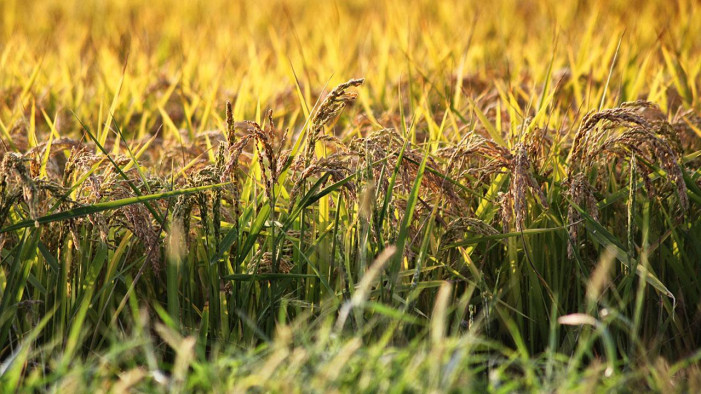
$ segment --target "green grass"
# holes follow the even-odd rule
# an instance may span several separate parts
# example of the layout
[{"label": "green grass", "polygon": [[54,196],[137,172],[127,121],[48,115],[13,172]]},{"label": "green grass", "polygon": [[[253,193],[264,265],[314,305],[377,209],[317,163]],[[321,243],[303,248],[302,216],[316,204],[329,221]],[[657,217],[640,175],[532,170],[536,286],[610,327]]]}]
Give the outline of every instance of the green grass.
[{"label": "green grass", "polygon": [[461,3],[333,2],[276,1],[270,4],[223,2],[131,1],[51,2],[6,0],[0,8],[0,382],[6,389],[64,391],[394,391],[659,391],[696,392],[701,386],[701,159],[701,30],[698,10],[691,1],[654,2],[600,2]]}]

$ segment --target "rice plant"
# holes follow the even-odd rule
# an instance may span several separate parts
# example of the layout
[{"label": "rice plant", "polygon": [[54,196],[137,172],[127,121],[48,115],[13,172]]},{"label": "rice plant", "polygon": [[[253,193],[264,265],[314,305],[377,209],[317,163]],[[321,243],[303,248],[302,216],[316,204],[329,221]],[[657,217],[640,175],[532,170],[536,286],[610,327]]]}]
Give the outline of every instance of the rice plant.
[{"label": "rice plant", "polygon": [[698,391],[701,387],[701,248],[701,42],[700,11],[693,1],[589,2],[401,2],[394,0],[339,3],[286,0],[271,2],[180,2],[175,0],[62,2],[5,0],[0,8],[0,382],[6,390],[29,391],[407,391]]}]

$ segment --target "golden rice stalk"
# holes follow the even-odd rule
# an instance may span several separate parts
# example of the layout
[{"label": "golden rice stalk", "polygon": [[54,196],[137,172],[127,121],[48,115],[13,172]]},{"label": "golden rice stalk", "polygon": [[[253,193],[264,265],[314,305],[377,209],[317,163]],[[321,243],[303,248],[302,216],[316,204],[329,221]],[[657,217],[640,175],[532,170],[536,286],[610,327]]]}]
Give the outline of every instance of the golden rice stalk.
[{"label": "golden rice stalk", "polygon": [[[623,103],[619,108],[608,109],[588,114],[584,119],[576,135],[569,160],[567,179],[569,186],[569,195],[576,204],[586,206],[593,216],[597,213],[593,190],[587,179],[587,170],[614,155],[629,161],[630,151],[651,163],[657,162],[667,174],[669,182],[676,190],[680,208],[679,219],[687,212],[689,205],[685,182],[679,162],[682,150],[682,146],[676,129],[667,122],[666,118],[656,105],[645,101]],[[570,226],[570,237],[576,246],[578,239],[580,215],[571,206],[568,210],[568,222]],[[612,130],[621,128],[625,130],[614,134]],[[571,244],[568,253],[572,258],[573,252]],[[650,179],[643,177],[647,184]]]},{"label": "golden rice stalk", "polygon": [[39,189],[30,172],[24,164],[25,159],[20,154],[12,152],[6,152],[0,165],[0,184],[11,187],[18,186],[22,189],[22,196],[29,209],[30,217],[34,219],[39,216]]},{"label": "golden rice stalk", "polygon": [[122,207],[119,210],[127,220],[125,224],[128,228],[144,246],[145,250],[146,259],[154,272],[158,273],[162,268],[161,242],[159,232],[153,224],[151,220],[151,215],[145,207],[141,204],[135,204]]},{"label": "golden rice stalk", "polygon": [[590,113],[585,116],[575,136],[569,161],[568,176],[569,180],[579,171],[584,159],[592,145],[591,142],[593,132],[595,128],[600,122],[607,121],[615,126],[636,125],[644,127],[643,128],[650,129],[650,124],[646,120],[629,109],[623,108],[616,108],[612,109],[608,109],[597,112]]},{"label": "golden rice stalk", "polygon": [[[586,179],[585,175],[580,173],[575,176],[570,182],[570,188],[569,193],[570,197],[574,203],[581,207],[585,207],[590,216],[595,220],[598,220],[599,213],[596,199],[592,188]],[[572,206],[568,206],[568,223],[569,235],[571,242],[568,243],[568,258],[574,258],[574,248],[579,244],[579,235],[581,228],[581,214]]]},{"label": "golden rice stalk", "polygon": [[235,125],[233,117],[233,112],[231,102],[227,101],[226,106],[226,116],[227,138],[228,148],[231,148],[236,142],[235,129]]},{"label": "golden rice stalk", "polygon": [[548,209],[549,207],[544,194],[537,183],[531,172],[531,165],[525,145],[519,143],[515,148],[515,154],[512,159],[511,166],[511,178],[510,193],[513,200],[513,207],[515,215],[515,223],[516,231],[523,231],[525,220],[527,213],[527,205],[526,192],[529,188],[544,209]]},{"label": "golden rice stalk", "polygon": [[314,157],[314,151],[316,143],[319,139],[323,127],[329,123],[348,105],[354,102],[357,97],[357,93],[347,90],[351,88],[356,88],[363,84],[364,79],[352,79],[344,83],[339,85],[332,91],[328,94],[316,112],[312,120],[306,143],[306,150],[303,157],[305,167],[307,167]]}]

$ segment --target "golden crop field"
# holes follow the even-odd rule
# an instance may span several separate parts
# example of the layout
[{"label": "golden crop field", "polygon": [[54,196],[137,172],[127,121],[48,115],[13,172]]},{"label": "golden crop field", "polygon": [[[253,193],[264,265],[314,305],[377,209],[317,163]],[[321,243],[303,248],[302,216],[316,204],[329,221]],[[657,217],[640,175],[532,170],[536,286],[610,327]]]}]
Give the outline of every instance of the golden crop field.
[{"label": "golden crop field", "polygon": [[367,1],[3,0],[0,6],[0,381],[5,390],[30,391],[400,392],[625,391],[697,392],[701,385],[701,5],[692,0],[656,1]]}]

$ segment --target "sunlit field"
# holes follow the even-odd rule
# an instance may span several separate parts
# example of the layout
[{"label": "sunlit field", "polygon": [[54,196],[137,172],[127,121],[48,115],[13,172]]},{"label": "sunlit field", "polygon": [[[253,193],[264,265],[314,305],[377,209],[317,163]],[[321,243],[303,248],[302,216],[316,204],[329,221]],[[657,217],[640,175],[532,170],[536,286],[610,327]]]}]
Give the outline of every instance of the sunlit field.
[{"label": "sunlit field", "polygon": [[351,1],[1,0],[0,9],[0,381],[4,391],[101,392],[207,391],[300,392],[584,392],[623,391],[700,392],[701,380],[701,8],[696,1]]}]

